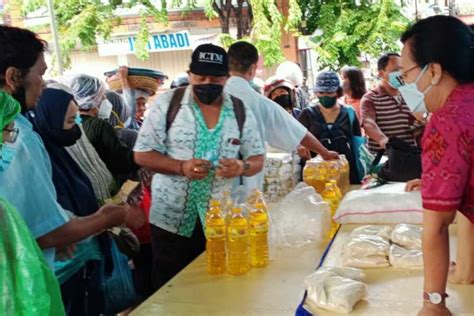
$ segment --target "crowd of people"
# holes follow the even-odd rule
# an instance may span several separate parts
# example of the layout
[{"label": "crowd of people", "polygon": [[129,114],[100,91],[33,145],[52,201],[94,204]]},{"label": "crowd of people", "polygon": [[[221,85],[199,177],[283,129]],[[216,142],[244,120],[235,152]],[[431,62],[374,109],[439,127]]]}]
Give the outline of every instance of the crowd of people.
[{"label": "crowd of people", "polygon": [[[357,154],[351,139],[367,135],[368,149],[374,154],[387,149],[390,139],[397,138],[409,145],[422,148],[423,177],[409,182],[407,190],[422,189],[424,212],[425,301],[419,315],[450,315],[444,302],[448,277],[455,283],[474,283],[474,277],[474,102],[473,33],[465,24],[453,17],[437,16],[417,22],[400,38],[404,45],[401,53],[389,52],[379,57],[377,64],[379,85],[367,90],[363,71],[355,66],[344,67],[339,72],[322,70],[315,79],[313,101],[305,88],[303,75],[297,64],[285,61],[261,89],[255,86],[259,53],[254,45],[243,41],[232,44],[227,51],[212,44],[199,45],[193,52],[188,71],[171,82],[171,88],[150,102],[150,92],[131,86],[127,67],[120,67],[117,74],[122,86],[120,93],[110,90],[100,78],[81,73],[66,81],[45,83],[42,78],[47,68],[44,57],[48,45],[31,31],[7,26],[0,26],[0,174],[0,273],[6,277],[0,301],[0,309],[8,314],[49,315],[97,315],[118,312],[103,286],[113,278],[127,277],[114,272],[129,270],[128,260],[133,262],[133,289],[136,294],[129,307],[140,303],[161,287],[205,250],[204,223],[210,200],[239,187],[247,193],[263,187],[265,153],[269,146],[288,152],[297,151],[304,160],[319,155],[326,160],[334,160],[345,154],[350,163],[350,183],[358,185]],[[140,246],[125,262],[118,260],[118,241],[110,232],[121,226]],[[448,227],[457,212],[460,238],[456,265],[449,265]],[[110,201],[128,180],[139,183],[128,197],[127,203],[115,204]],[[444,298],[440,304],[429,300],[432,293],[438,293]]]}]

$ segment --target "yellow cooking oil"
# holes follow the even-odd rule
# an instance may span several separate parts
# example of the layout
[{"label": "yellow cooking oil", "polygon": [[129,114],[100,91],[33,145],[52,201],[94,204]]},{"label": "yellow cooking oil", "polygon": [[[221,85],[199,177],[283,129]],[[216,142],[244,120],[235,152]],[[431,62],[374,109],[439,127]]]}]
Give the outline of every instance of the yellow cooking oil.
[{"label": "yellow cooking oil", "polygon": [[268,235],[269,222],[267,213],[265,207],[263,203],[258,202],[250,209],[249,216],[249,241],[250,263],[251,267],[264,267],[268,265],[269,258]]},{"label": "yellow cooking oil", "polygon": [[339,199],[333,184],[334,183],[328,183],[326,184],[325,189],[322,193],[321,195],[324,201],[328,203],[330,208],[331,218],[331,228],[329,232],[329,238],[333,238],[335,234],[337,231],[338,225],[333,219],[340,202],[340,199]]},{"label": "yellow cooking oil", "polygon": [[344,155],[340,155],[340,179],[341,177],[340,184],[340,188],[343,194],[345,194],[349,191],[350,185],[350,166],[346,156]]},{"label": "yellow cooking oil", "polygon": [[328,174],[328,170],[322,160],[318,158],[307,161],[303,171],[303,180],[307,185],[311,186],[320,194],[324,191],[325,185],[328,180],[329,175]]},{"label": "yellow cooking oil", "polygon": [[227,247],[228,253],[227,270],[230,275],[245,275],[249,270],[249,247],[248,243],[249,239],[248,226],[248,222],[246,218],[243,214],[243,206],[235,206],[232,210],[228,223],[227,230]]},{"label": "yellow cooking oil", "polygon": [[205,230],[206,240],[206,252],[207,272],[212,275],[223,275],[226,271],[226,251],[225,247],[226,241],[226,221],[221,209],[221,203],[216,200],[210,200],[210,206],[206,215],[206,226]]}]

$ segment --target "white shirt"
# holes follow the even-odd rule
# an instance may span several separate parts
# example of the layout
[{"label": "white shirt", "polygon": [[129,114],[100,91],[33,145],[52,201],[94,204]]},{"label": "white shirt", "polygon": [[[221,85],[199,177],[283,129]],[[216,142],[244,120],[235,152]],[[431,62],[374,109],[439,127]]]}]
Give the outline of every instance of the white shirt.
[{"label": "white shirt", "polygon": [[[246,107],[250,108],[254,114],[260,134],[261,140],[263,145],[267,143],[271,146],[282,150],[288,152],[295,150],[307,133],[307,129],[278,104],[266,97],[256,92],[251,86],[249,82],[240,77],[233,76],[226,82],[225,91],[242,100]],[[263,189],[264,171],[252,177],[243,177],[243,184],[247,193],[254,188]]]}]

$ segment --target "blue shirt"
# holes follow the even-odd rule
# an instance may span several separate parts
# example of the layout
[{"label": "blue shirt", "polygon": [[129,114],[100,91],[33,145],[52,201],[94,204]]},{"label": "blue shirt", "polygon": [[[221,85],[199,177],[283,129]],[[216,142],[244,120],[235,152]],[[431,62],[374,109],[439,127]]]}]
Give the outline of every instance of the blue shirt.
[{"label": "blue shirt", "polygon": [[[67,223],[69,219],[68,215],[58,203],[56,191],[52,179],[52,169],[50,159],[42,141],[39,135],[33,131],[32,125],[24,116],[20,115],[15,121],[15,128],[19,129],[18,139],[15,143],[16,147],[16,153],[9,167],[5,170],[0,172],[0,195],[16,208],[23,218],[35,239],[45,235]],[[54,262],[55,254],[55,248],[43,249],[46,260],[52,268]]]},{"label": "blue shirt", "polygon": [[[233,76],[226,82],[225,91],[241,99],[247,107],[251,109],[255,116],[260,134],[260,142],[263,144],[267,143],[271,146],[282,150],[288,152],[295,150],[307,133],[307,129],[279,105],[268,98],[256,92],[251,86],[249,82],[240,77]],[[258,188],[262,191],[263,185],[264,173],[263,171],[252,177],[243,177],[243,182],[246,192],[250,192],[253,188]]]},{"label": "blue shirt", "polygon": [[[150,112],[141,129],[134,150],[138,152],[144,152],[155,151],[177,160],[188,160],[194,158],[206,159],[210,157],[196,157],[200,124],[198,120],[199,110],[192,94],[192,87],[188,86],[181,102],[181,107],[170,129],[166,133],[166,116],[173,93],[172,91],[160,95],[151,107]],[[203,208],[196,204],[190,188],[194,187],[191,182],[201,180],[190,180],[184,176],[162,174],[156,173],[152,181],[152,203],[150,213],[150,223],[167,231],[190,238],[194,229],[198,214],[205,227],[204,218],[207,205]],[[214,159],[229,158],[238,158],[239,151],[245,160],[251,156],[264,155],[264,150],[252,111],[246,108],[246,118],[241,137],[234,111],[232,102],[229,94],[223,93],[224,100],[218,125],[222,126],[218,141],[218,148]],[[234,180],[213,176],[207,198],[220,199],[224,191],[230,191]],[[236,144],[235,139],[240,139],[240,144]]]}]

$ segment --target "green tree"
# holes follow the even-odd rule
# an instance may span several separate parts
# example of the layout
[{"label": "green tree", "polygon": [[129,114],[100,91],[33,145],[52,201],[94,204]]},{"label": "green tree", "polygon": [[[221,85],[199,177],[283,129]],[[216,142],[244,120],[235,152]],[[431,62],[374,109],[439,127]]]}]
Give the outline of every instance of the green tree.
[{"label": "green tree", "polygon": [[[60,36],[60,40],[63,62],[67,68],[70,64],[70,52],[77,47],[86,50],[96,47],[97,38],[108,39],[114,27],[120,23],[120,19],[114,15],[114,10],[118,8],[130,8],[141,4],[141,22],[136,44],[136,56],[142,60],[147,60],[149,56],[146,47],[150,32],[148,25],[151,16],[156,21],[168,23],[167,6],[169,2],[171,7],[183,9],[183,16],[197,8],[197,0],[161,0],[160,5],[156,6],[149,0],[132,0],[125,2],[121,0],[111,0],[107,2],[100,0],[54,0],[54,7]],[[284,57],[280,49],[281,35],[282,29],[289,32],[297,32],[301,16],[297,0],[290,0],[290,9],[288,18],[284,18],[278,9],[274,0],[235,0],[206,0],[204,10],[209,19],[219,18],[222,31],[222,41],[223,45],[229,45],[236,40],[243,39],[253,42],[265,56],[265,65],[270,66],[281,61]],[[25,15],[42,7],[46,7],[46,0],[14,0],[14,5],[21,9]],[[237,35],[234,39],[229,33],[232,18],[237,26]]]},{"label": "green tree", "polygon": [[360,65],[359,58],[363,53],[375,57],[387,51],[399,51],[398,40],[402,32],[407,27],[409,20],[401,13],[401,7],[392,0],[299,0],[305,27],[301,31],[305,34],[309,34],[314,49],[318,54],[318,61],[322,67],[336,70],[345,65]]}]

